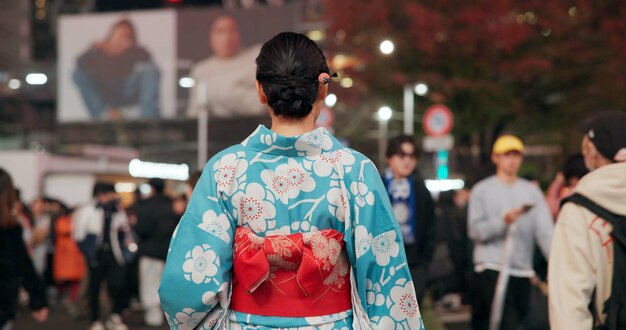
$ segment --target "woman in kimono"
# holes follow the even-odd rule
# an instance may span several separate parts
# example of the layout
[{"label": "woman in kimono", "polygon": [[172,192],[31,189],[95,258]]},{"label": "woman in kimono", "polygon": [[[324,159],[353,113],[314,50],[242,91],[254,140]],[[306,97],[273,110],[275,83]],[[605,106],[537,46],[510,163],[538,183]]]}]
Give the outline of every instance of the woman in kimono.
[{"label": "woman in kimono", "polygon": [[193,192],[188,206],[173,236],[159,292],[163,308],[171,329],[424,329],[399,232],[387,194],[375,165],[365,156],[344,146],[323,128],[315,128],[314,124],[327,93],[331,77],[324,55],[315,43],[302,34],[284,32],[264,44],[257,59],[257,86],[260,102],[268,106],[272,122],[271,130],[261,125],[244,141],[217,154],[208,162]]}]

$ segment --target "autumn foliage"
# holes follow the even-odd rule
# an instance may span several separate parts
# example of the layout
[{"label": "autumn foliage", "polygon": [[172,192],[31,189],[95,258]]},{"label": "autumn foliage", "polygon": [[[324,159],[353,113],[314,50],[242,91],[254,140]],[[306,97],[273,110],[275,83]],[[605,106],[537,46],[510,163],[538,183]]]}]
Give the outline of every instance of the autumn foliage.
[{"label": "autumn foliage", "polygon": [[[473,132],[483,127],[517,130],[523,133],[539,129],[558,130],[572,127],[585,113],[609,108],[626,109],[626,2],[614,0],[542,1],[479,0],[473,1],[449,0],[327,0],[326,11],[330,23],[328,44],[332,53],[358,58],[357,64],[343,68],[343,72],[354,77],[367,88],[360,91],[401,104],[401,89],[404,84],[420,81],[427,82],[432,92],[427,102],[445,101],[464,125],[456,125],[455,132],[461,134]],[[395,52],[387,57],[379,54],[378,45],[385,38],[392,39],[396,46]]]}]

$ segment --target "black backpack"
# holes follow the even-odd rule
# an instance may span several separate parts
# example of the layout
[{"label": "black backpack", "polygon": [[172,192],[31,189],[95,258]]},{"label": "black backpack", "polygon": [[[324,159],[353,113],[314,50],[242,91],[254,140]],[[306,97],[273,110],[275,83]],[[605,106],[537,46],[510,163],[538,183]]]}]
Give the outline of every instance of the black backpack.
[{"label": "black backpack", "polygon": [[[601,218],[612,224],[613,228],[611,235],[614,241],[614,251],[613,252],[614,260],[611,295],[604,303],[604,311],[607,315],[606,323],[596,329],[605,330],[611,330],[626,329],[626,216],[612,213],[579,193],[576,193],[571,196],[562,200],[561,206],[570,201],[586,208]],[[592,301],[590,304],[592,313],[595,319],[598,314]]]}]

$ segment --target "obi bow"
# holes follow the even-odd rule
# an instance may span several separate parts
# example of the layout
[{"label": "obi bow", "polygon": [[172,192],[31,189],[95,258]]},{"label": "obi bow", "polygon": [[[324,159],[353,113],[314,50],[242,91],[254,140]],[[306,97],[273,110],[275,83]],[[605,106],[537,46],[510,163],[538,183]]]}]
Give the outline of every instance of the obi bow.
[{"label": "obi bow", "polygon": [[234,276],[246,293],[252,294],[270,278],[272,285],[279,286],[284,281],[295,280],[304,296],[309,296],[324,286],[331,287],[339,283],[339,287],[345,282],[349,267],[343,251],[344,243],[342,234],[333,229],[329,229],[308,233],[268,236],[264,238],[258,236],[248,228],[238,227],[236,231],[234,253]]}]

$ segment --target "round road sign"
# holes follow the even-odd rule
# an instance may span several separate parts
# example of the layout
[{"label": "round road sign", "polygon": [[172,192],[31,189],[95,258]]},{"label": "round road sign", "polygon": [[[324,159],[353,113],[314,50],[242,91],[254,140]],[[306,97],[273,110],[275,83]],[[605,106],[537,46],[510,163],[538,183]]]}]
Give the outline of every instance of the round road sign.
[{"label": "round road sign", "polygon": [[422,121],[424,130],[427,135],[432,136],[441,136],[449,134],[451,132],[453,125],[453,115],[449,108],[442,104],[435,104],[428,108],[425,113]]}]

